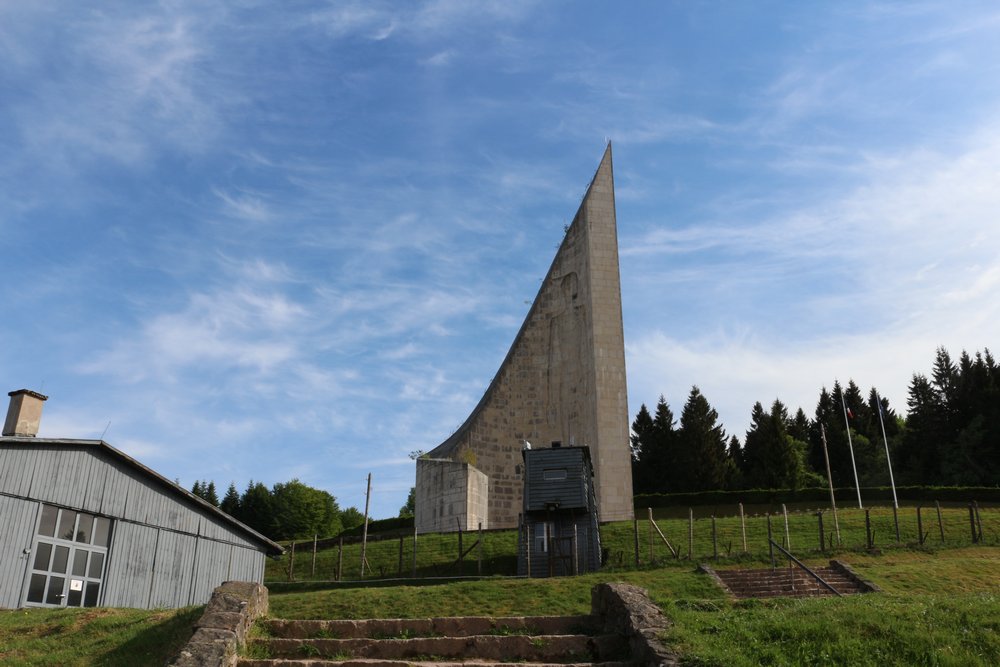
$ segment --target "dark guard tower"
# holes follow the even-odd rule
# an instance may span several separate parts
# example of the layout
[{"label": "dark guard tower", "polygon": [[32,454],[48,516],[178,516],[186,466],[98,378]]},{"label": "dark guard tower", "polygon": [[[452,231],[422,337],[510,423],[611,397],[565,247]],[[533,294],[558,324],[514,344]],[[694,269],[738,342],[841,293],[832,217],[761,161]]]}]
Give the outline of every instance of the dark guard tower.
[{"label": "dark guard tower", "polygon": [[601,553],[596,495],[589,447],[561,447],[559,442],[553,442],[551,448],[530,449],[530,445],[523,450],[524,468],[523,511],[519,536],[518,575],[537,577],[568,575],[597,570],[601,564]]}]

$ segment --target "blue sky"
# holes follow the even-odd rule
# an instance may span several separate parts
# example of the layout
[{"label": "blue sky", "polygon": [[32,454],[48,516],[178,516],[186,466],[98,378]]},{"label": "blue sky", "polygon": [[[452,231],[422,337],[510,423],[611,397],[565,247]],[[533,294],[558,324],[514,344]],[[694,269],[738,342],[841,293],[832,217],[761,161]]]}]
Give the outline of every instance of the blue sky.
[{"label": "blue sky", "polygon": [[272,483],[295,478],[332,492],[342,505],[363,508],[365,475],[373,473],[373,515],[395,516],[414,478],[411,450],[432,448],[457,428],[477,402],[510,345],[609,139],[614,148],[630,416],[663,393],[677,414],[695,383],[717,409],[728,432],[744,437],[753,403],[781,400],[812,415],[820,387],[852,378],[865,390],[874,384],[901,411],[912,372],[929,370],[936,346],[973,351],[997,345],[1000,312],[1000,11],[993,2],[810,3],[792,2],[252,2],[12,2],[0,0],[0,240],[2,244],[0,375],[7,391],[24,387],[49,394],[40,435],[104,439],[172,479]]}]

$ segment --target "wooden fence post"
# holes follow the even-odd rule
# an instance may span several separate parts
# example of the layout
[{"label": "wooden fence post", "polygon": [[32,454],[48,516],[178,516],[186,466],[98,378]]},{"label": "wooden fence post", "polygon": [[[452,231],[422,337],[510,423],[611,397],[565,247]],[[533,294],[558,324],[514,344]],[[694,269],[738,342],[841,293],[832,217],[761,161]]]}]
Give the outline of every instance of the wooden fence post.
[{"label": "wooden fence post", "polygon": [[572,555],[573,561],[572,574],[575,575],[579,574],[579,558],[578,535],[578,528],[576,523],[573,524],[572,549]]},{"label": "wooden fence post", "polygon": [[463,531],[460,520],[456,517],[456,521],[458,525],[458,559],[459,577],[464,573],[463,541]]},{"label": "wooden fence post", "polygon": [[315,577],[316,561],[317,547],[317,543],[318,535],[314,534],[312,549],[311,572],[311,577]]},{"label": "wooden fence post", "polygon": [[417,535],[418,533],[416,524],[414,524],[413,541],[412,566],[412,575],[414,579],[417,577]]},{"label": "wooden fence post", "polygon": [[526,574],[529,579],[531,576],[531,536],[530,523],[525,522],[525,539],[526,561]]},{"label": "wooden fence post", "polygon": [[693,509],[689,507],[689,538],[688,559],[692,560],[693,558],[694,524]]},{"label": "wooden fence post", "polygon": [[791,551],[792,547],[790,543],[790,536],[788,516],[786,505],[782,502],[782,510],[784,518],[785,534],[785,545],[788,550]]},{"label": "wooden fence post", "polygon": [[773,532],[770,512],[766,516],[767,526],[768,542],[769,554],[772,570],[776,567],[775,563],[773,541]]},{"label": "wooden fence post", "polygon": [[978,537],[975,519],[974,505],[971,502],[969,505],[969,515],[972,541],[973,545],[978,543]]},{"label": "wooden fence post", "polygon": [[741,501],[739,504],[739,513],[741,525],[743,553],[748,553],[746,531],[745,517],[743,503]]},{"label": "wooden fence post", "polygon": [[917,522],[918,532],[918,541],[920,545],[924,545],[924,536],[922,524],[922,517],[921,512],[922,508],[919,504],[916,509]]},{"label": "wooden fence post", "polygon": [[290,546],[290,556],[288,572],[288,581],[294,581],[294,573],[295,551],[295,541],[293,540]]},{"label": "wooden fence post", "polygon": [[896,540],[896,544],[899,544],[901,540],[900,535],[898,516],[898,512],[895,502],[893,508],[893,514],[895,530]]},{"label": "wooden fence post", "polygon": [[978,531],[978,542],[982,542],[983,538],[983,530],[982,526],[981,519],[978,502],[974,500],[973,503],[975,510],[976,520]]},{"label": "wooden fence post", "polygon": [[336,575],[336,581],[341,581],[342,577],[343,555],[343,537],[340,537],[338,544],[338,557]]},{"label": "wooden fence post", "polygon": [[866,508],[865,511],[866,539],[866,545],[868,550],[873,549],[874,543],[871,527],[870,514],[870,510]]},{"label": "wooden fence post", "polygon": [[713,559],[717,561],[718,560],[717,537],[716,518],[714,513],[711,518],[712,524],[712,531],[713,553]]},{"label": "wooden fence post", "polygon": [[639,568],[640,564],[640,553],[638,529],[638,519],[633,518],[634,556],[635,567]]},{"label": "wooden fence post", "polygon": [[649,520],[648,530],[649,563],[652,564],[654,559],[653,525],[653,516],[652,507],[647,507],[648,515],[648,522]]},{"label": "wooden fence post", "polygon": [[401,534],[399,538],[398,551],[398,576],[402,577],[403,571],[403,558],[404,542],[404,538]]},{"label": "wooden fence post", "polygon": [[821,553],[825,551],[825,536],[823,522],[823,511],[818,511],[817,513],[819,533],[819,544]]},{"label": "wooden fence post", "polygon": [[945,541],[945,535],[943,525],[941,509],[939,501],[935,500],[935,504],[940,534],[940,540],[943,544]]},{"label": "wooden fence post", "polygon": [[477,574],[482,577],[483,559],[484,537],[482,522],[479,522],[478,527],[478,531],[479,535],[477,553]]}]

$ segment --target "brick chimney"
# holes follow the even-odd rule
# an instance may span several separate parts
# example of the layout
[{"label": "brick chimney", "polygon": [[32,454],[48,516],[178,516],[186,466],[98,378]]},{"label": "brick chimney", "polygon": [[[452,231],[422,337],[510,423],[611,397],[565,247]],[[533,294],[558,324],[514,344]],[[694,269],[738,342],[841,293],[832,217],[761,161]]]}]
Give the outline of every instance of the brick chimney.
[{"label": "brick chimney", "polygon": [[26,389],[9,392],[11,398],[7,415],[2,434],[3,436],[34,437],[38,434],[43,405],[48,397],[36,392]]}]

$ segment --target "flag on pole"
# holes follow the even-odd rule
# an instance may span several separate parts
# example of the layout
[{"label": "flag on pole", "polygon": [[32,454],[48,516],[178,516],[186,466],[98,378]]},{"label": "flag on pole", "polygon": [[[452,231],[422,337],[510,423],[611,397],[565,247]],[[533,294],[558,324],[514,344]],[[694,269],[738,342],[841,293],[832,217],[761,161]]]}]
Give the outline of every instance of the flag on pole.
[{"label": "flag on pole", "polygon": [[849,418],[852,419],[854,418],[854,414],[852,410],[848,407],[847,409],[846,407],[846,413]]}]

